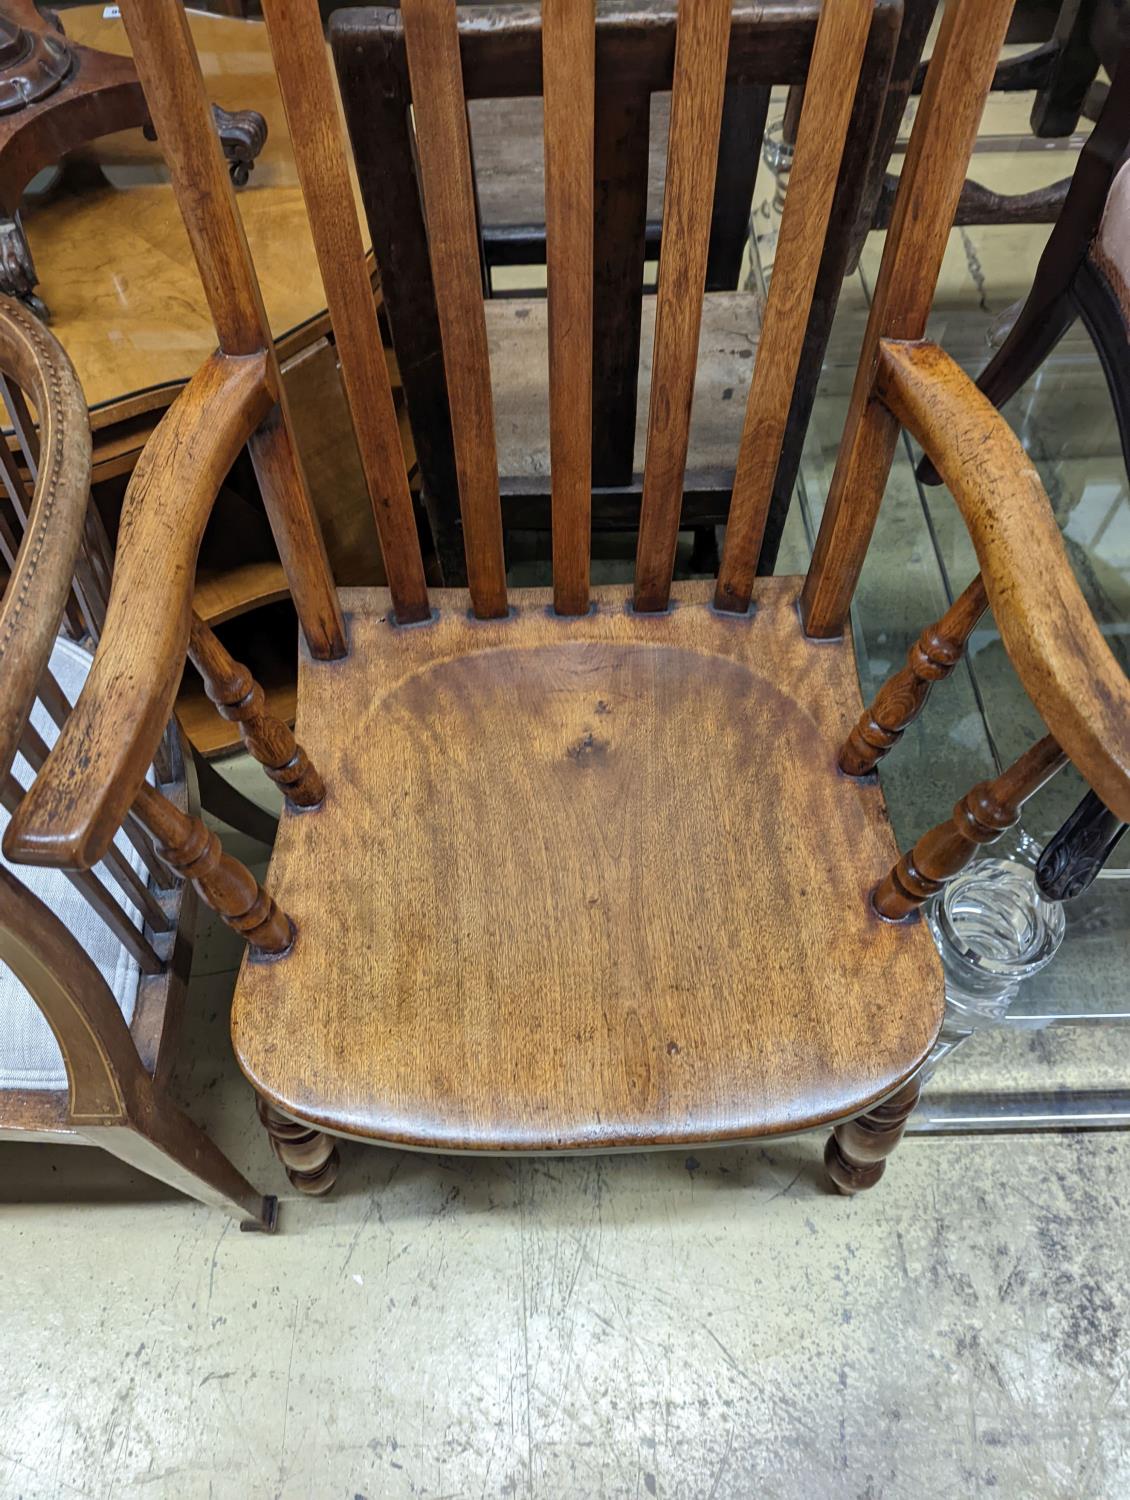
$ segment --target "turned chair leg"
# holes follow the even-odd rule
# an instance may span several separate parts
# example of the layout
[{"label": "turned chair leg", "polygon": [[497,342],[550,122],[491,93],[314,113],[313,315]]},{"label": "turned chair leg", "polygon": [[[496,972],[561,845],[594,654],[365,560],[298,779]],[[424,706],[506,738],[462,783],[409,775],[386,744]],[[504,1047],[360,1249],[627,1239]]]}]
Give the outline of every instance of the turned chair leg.
[{"label": "turned chair leg", "polygon": [[336,1181],[340,1163],[338,1150],[332,1137],[307,1125],[289,1119],[258,1095],[257,1104],[259,1117],[270,1138],[274,1152],[286,1171],[289,1181],[298,1191],[311,1196],[323,1196],[331,1190]]},{"label": "turned chair leg", "polygon": [[908,1119],[917,1104],[922,1081],[917,1075],[881,1104],[861,1116],[836,1126],[827,1143],[824,1156],[825,1165],[831,1181],[840,1193],[849,1196],[874,1186],[883,1175],[887,1158],[901,1139]]}]

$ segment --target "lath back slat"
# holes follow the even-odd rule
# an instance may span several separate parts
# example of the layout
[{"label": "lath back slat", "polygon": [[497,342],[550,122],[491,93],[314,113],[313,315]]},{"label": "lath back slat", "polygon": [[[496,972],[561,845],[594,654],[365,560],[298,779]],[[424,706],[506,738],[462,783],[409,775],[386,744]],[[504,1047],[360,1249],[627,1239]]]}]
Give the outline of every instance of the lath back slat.
[{"label": "lath back slat", "polygon": [[672,97],[649,416],[634,594],[637,611],[660,611],[668,606],[678,534],[689,434],[728,51],[732,0],[680,0]]},{"label": "lath back slat", "polygon": [[468,128],[462,82],[455,0],[406,0],[402,7],[413,100],[413,108],[438,313],[444,348],[469,583],[473,609],[482,619],[504,616],[508,610],[493,410]]},{"label": "lath back slat", "polygon": [[548,304],[553,583],[555,608],[559,614],[578,615],[588,610],[592,469],[593,203],[595,87],[595,0],[542,0],[542,33]]},{"label": "lath back slat", "polygon": [[405,624],[428,618],[429,608],[424,569],[405,469],[395,408],[381,344],[374,300],[352,197],[343,139],[337,123],[333,84],[317,7],[302,0],[265,0],[264,9],[296,163],[334,330],[344,385],[351,412],[397,620]]},{"label": "lath back slat", "polygon": [[772,277],[746,410],[715,601],[718,609],[741,612],[748,609],[821,259],[872,12],[872,0],[826,0],[819,20],[775,259],[781,270]]}]

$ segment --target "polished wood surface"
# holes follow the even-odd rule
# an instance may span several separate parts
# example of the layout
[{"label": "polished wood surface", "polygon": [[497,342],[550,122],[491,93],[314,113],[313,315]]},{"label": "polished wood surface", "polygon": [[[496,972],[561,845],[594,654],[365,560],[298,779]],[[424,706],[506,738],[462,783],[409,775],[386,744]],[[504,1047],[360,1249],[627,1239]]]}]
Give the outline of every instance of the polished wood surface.
[{"label": "polished wood surface", "polygon": [[331,69],[317,12],[301,0],[270,0],[266,8],[276,68],[283,86],[288,122],[293,126],[293,149],[333,325],[375,523],[387,563],[385,570],[400,621],[407,623],[427,618],[429,610],[423,565],[389,378],[384,358],[356,210],[351,201],[348,157],[338,116]]},{"label": "polished wood surface", "polygon": [[[73,361],[93,413],[95,430],[124,416],[126,398],[133,397],[135,408],[166,405],[171,393],[161,388],[183,384],[215,346],[215,334],[184,226],[176,212],[162,145],[133,130],[98,140],[77,154],[56,190],[26,203],[23,213],[45,299],[52,309],[52,327]],[[232,110],[252,107],[266,118],[269,136],[248,184],[236,198],[252,251],[272,332],[278,338],[319,318],[326,305],[264,24],[189,11],[188,21],[202,65],[207,98]],[[66,34],[78,43],[127,56],[131,50],[122,20],[105,17],[102,3],[66,10]]]},{"label": "polished wood surface", "polygon": [[871,305],[843,437],[802,598],[806,630],[817,639],[841,634],[875,523],[898,436],[898,422],[872,394],[880,339],[914,340],[923,338],[940,267],[980,120],[1014,0],[956,0],[946,8],[900,178],[900,188]]},{"label": "polished wood surface", "polygon": [[131,478],[123,511],[114,578],[103,637],[83,693],[54,750],[7,831],[5,846],[10,858],[87,869],[102,856],[137,795],[169,719],[186,654],[191,621],[193,572],[204,526],[218,486],[272,401],[265,355],[232,357],[216,353],[208,360],[163,419]]},{"label": "polished wood surface", "polygon": [[443,341],[468,582],[476,614],[485,619],[504,615],[507,608],[505,570],[488,354],[479,265],[473,183],[454,0],[408,0],[402,7],[414,103],[413,109],[425,209],[431,230],[430,248],[439,322]]},{"label": "polished wood surface", "polygon": [[677,541],[687,456],[721,118],[730,35],[731,0],[680,0],[675,56],[664,207],[665,232],[658,277],[656,321],[647,438],[635,576],[634,608],[651,612],[667,608]]},{"label": "polished wood surface", "polygon": [[1010,660],[1040,716],[1095,791],[1124,820],[1130,819],[1130,684],[1088,606],[1073,571],[1049,501],[1038,474],[1012,430],[960,367],[936,345],[882,342],[876,390],[897,419],[926,449],[954,496],[976,551],[987,597]]},{"label": "polished wood surface", "polygon": [[719,609],[741,612],[748,607],[761,550],[796,379],[801,360],[850,118],[855,105],[854,91],[842,81],[859,76],[872,10],[871,0],[852,0],[822,9],[805,94],[808,103],[802,112],[775,258],[787,273],[771,279],[757,361],[748,397],[715,600]]},{"label": "polished wood surface", "polygon": [[922,835],[911,850],[904,854],[875,890],[873,902],[876,913],[893,922],[904,919],[944,887],[945,883],[967,865],[983,845],[991,844],[1019,821],[1022,805],[1068,763],[1068,757],[1052,736],[1045,736],[995,779],[977,784],[955,806],[952,818]]},{"label": "polished wood surface", "polygon": [[554,599],[558,614],[582,614],[588,609],[592,471],[593,249],[595,72],[595,0],[544,0],[542,22],[545,176],[548,189],[545,206],[547,252]]},{"label": "polished wood surface", "polygon": [[29,311],[10,299],[0,297],[0,367],[6,378],[3,385],[18,413],[23,405],[23,391],[34,401],[41,421],[37,434],[24,429],[33,483],[29,504],[20,475],[5,468],[3,478],[15,525],[0,511],[5,575],[0,610],[0,669],[5,690],[0,695],[0,779],[7,775],[63,616],[79,556],[87,511],[91,462],[91,443],[82,391],[67,356]]},{"label": "polished wood surface", "polygon": [[390,630],[387,594],[346,591],[351,656],[327,668],[302,659],[297,733],[326,779],[327,801],[316,814],[284,815],[267,880],[299,931],[283,964],[245,964],[237,987],[232,1031],[241,1064],[257,1088],[282,1111],[328,1129],[438,1149],[556,1149],[734,1139],[801,1129],[862,1108],[895,1088],[927,1052],[941,1017],[941,971],[926,926],[888,927],[869,914],[867,897],[895,850],[878,785],[839,776],[834,756],[861,705],[851,644],[811,648],[796,619],[797,579],[759,580],[754,625],[713,612],[710,583],[676,584],[673,613],[651,618],[628,612],[629,588],[594,589],[595,615],[553,617],[550,590],[523,591],[515,619],[470,621],[466,594],[434,594],[440,617],[432,626]]},{"label": "polished wood surface", "polygon": [[979,574],[938,621],[926,627],[908,652],[906,665],[884,683],[874,700],[858,720],[840,754],[839,765],[845,774],[860,776],[871,773],[923,710],[933,684],[949,676],[961,659],[973,630],[989,604],[982,579]]}]

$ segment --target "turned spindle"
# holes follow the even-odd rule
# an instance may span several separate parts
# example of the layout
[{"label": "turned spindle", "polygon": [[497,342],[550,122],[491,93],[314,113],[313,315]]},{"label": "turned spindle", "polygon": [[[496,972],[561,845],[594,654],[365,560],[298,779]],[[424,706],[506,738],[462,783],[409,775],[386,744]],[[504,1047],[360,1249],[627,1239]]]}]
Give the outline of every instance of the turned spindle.
[{"label": "turned spindle", "polygon": [[849,1196],[874,1186],[883,1175],[888,1157],[902,1137],[908,1120],[918,1102],[920,1091],[920,1079],[915,1077],[882,1103],[861,1116],[836,1126],[827,1143],[824,1156],[825,1166],[832,1183],[840,1193]]},{"label": "turned spindle", "polygon": [[294,939],[294,926],[245,866],[224,852],[217,836],[199,819],[184,813],[154,788],[145,784],[133,804],[133,812],[157,842],[159,855],[176,870],[191,880],[204,902],[259,953],[278,955],[287,951]]},{"label": "turned spindle", "polygon": [[323,1196],[331,1190],[337,1178],[340,1162],[336,1145],[332,1137],[314,1128],[289,1119],[257,1094],[257,1107],[260,1120],[266,1130],[276,1156],[283,1166],[292,1185],[307,1196]]},{"label": "turned spindle", "polygon": [[937,622],[925,628],[908,653],[906,666],[886,680],[868,709],[862,714],[840,752],[839,768],[850,776],[864,776],[873,770],[923,710],[933,683],[949,676],[962,658],[968,639],[988,604],[984,586],[979,574]]},{"label": "turned spindle", "polygon": [[188,654],[202,679],[208,696],[224,719],[237,723],[244,746],[282,791],[291,808],[313,808],[323,803],[326,787],[287,725],[267,710],[264,691],[245,666],[234,660],[212,630],[194,612]]},{"label": "turned spindle", "polygon": [[952,818],[924,834],[909,853],[904,854],[873,894],[875,912],[890,920],[899,920],[915,910],[967,864],[981,845],[992,843],[1017,822],[1022,805],[1066,763],[1067,757],[1052,737],[1047,735],[994,780],[977,784],[956,804]]}]

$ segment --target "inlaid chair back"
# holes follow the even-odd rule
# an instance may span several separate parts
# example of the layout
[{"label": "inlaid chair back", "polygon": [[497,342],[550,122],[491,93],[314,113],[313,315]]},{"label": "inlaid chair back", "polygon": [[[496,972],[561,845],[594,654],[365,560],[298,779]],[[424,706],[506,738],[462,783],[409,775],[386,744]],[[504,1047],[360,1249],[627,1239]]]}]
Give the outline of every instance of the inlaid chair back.
[{"label": "inlaid chair back", "polygon": [[[677,12],[675,0],[636,6],[603,2],[569,22],[585,28],[587,60],[575,57],[566,87],[580,90],[562,106],[556,64],[543,70],[543,12],[538,5],[457,6],[462,93],[470,111],[473,167],[483,120],[499,133],[508,107],[548,101],[555,118],[546,139],[547,178],[558,203],[585,178],[585,216],[592,219],[592,522],[597,529],[633,529],[638,523],[637,408],[648,381],[655,298],[645,295],[645,258],[657,254],[661,236],[648,237],[647,217],[653,177],[662,185],[665,160],[653,137],[673,82]],[[351,7],[337,12],[329,29],[392,338],[410,415],[425,501],[446,581],[464,579],[450,397],[429,247],[429,227],[420,191],[424,165],[413,108],[414,88],[430,92],[434,79],[409,67],[406,26],[398,11]],[[706,234],[703,320],[696,419],[681,505],[684,526],[713,526],[726,520],[749,364],[742,362],[757,342],[758,298],[752,291],[739,295],[730,241],[746,242],[753,183],[772,85],[806,82],[821,0],[794,0],[785,6],[732,5],[721,104],[713,103],[709,132],[683,119],[681,132],[702,133],[700,194],[710,206],[694,235]],[[862,55],[843,57],[838,82],[854,99],[828,231],[810,226],[822,252],[767,529],[764,565],[771,569],[797,471],[799,455],[843,275],[897,39],[900,7],[882,0],[872,6]],[[548,529],[544,311],[532,292],[487,308],[499,431],[498,458],[504,528]],[[541,185],[543,146],[535,140],[536,159],[522,159],[512,144],[513,172]],[[556,271],[583,247],[560,240]]]}]

